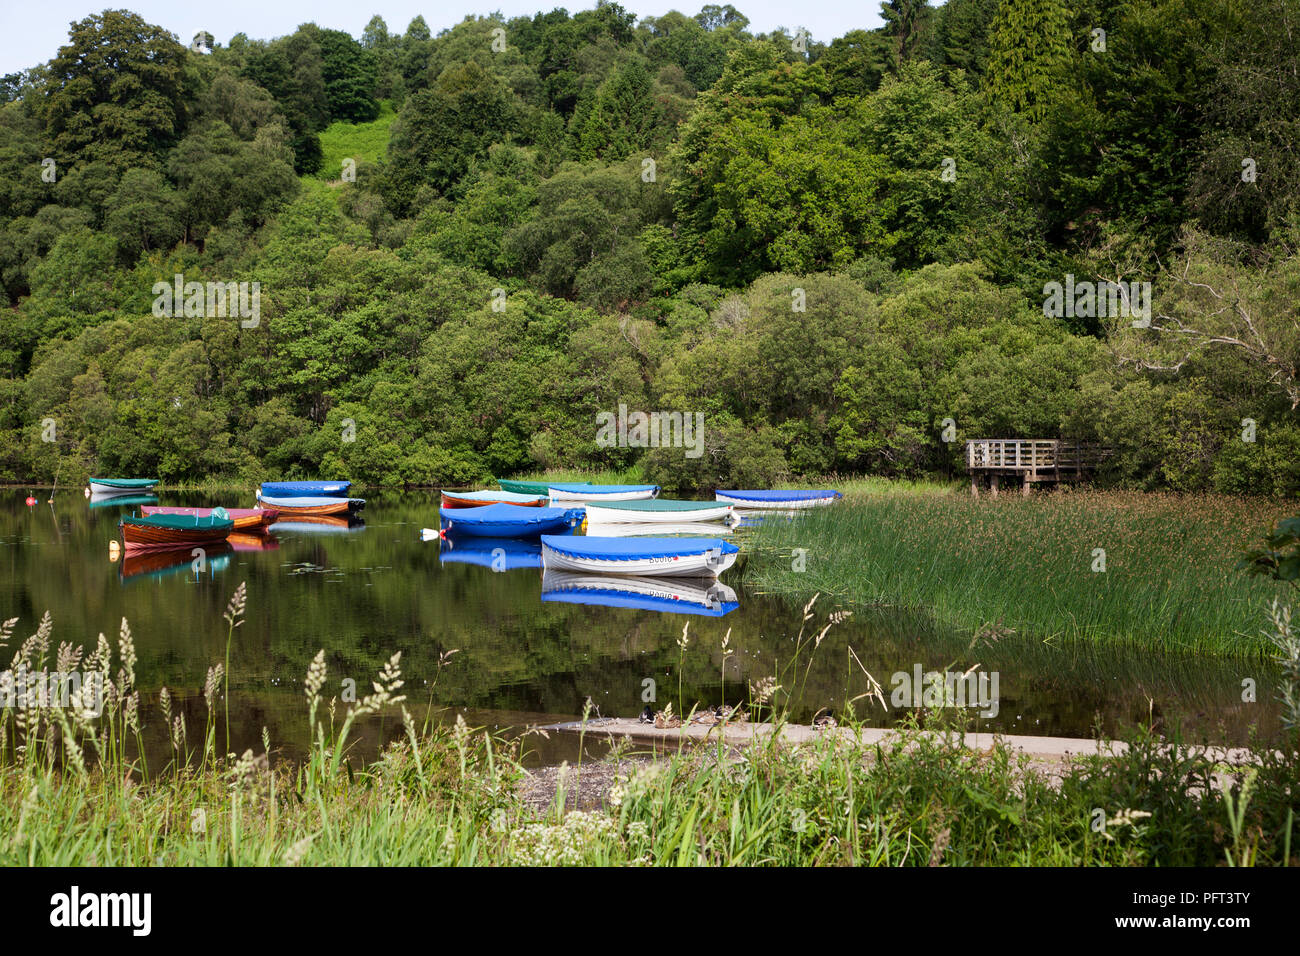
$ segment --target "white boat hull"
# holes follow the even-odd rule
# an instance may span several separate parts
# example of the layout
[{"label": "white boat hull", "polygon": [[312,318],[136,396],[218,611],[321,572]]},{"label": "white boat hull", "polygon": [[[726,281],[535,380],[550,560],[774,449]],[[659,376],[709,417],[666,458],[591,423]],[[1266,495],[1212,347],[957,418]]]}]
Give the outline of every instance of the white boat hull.
[{"label": "white boat hull", "polygon": [[598,494],[560,490],[556,488],[548,488],[548,496],[553,504],[558,501],[584,503],[653,499],[657,494],[656,490],[633,491],[627,491]]},{"label": "white boat hull", "polygon": [[737,553],[722,553],[714,549],[699,554],[611,559],[569,555],[557,552],[543,541],[542,554],[543,569],[601,575],[628,575],[658,577],[715,577],[732,566],[737,558]]},{"label": "white boat hull", "polygon": [[712,537],[731,534],[735,525],[716,522],[686,522],[671,524],[656,523],[636,524],[625,522],[603,524],[590,522],[591,511],[588,511],[588,529],[595,535],[597,528],[600,536],[617,537],[628,537],[640,535],[689,535]]},{"label": "white boat hull", "polygon": [[[589,525],[630,523],[634,524],[651,523],[674,524],[707,522],[711,521],[728,520],[732,517],[733,507],[728,504],[720,504],[716,508],[682,511],[653,511],[631,510],[624,511],[609,507],[587,507],[587,519]],[[592,501],[593,505],[603,503]]]},{"label": "white boat hull", "polygon": [[89,485],[91,494],[104,497],[130,495],[153,494],[157,483],[134,488],[126,488],[90,481]]},{"label": "white boat hull", "polygon": [[748,510],[766,510],[789,511],[828,506],[836,502],[838,498],[832,497],[798,500],[760,500],[731,497],[719,492],[715,494],[716,501],[729,503],[737,508]]}]

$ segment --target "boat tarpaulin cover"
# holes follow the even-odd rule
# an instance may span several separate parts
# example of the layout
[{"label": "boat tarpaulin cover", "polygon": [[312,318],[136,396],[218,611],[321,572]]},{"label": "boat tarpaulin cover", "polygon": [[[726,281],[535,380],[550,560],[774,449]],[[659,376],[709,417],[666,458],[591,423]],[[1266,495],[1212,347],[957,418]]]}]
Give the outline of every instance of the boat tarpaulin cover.
[{"label": "boat tarpaulin cover", "polygon": [[601,494],[622,494],[632,492],[659,492],[659,485],[624,485],[577,483],[552,483],[547,487],[568,493],[600,495]]},{"label": "boat tarpaulin cover", "polygon": [[697,555],[716,549],[723,554],[737,553],[739,549],[736,545],[717,538],[572,536],[543,535],[542,543],[555,551],[572,557],[615,561]]},{"label": "boat tarpaulin cover", "polygon": [[687,501],[657,498],[651,499],[600,503],[593,502],[588,507],[624,511],[665,512],[684,512],[719,509],[718,501]]},{"label": "boat tarpaulin cover", "polygon": [[264,482],[261,486],[262,495],[269,497],[292,497],[319,496],[342,497],[347,495],[351,482],[347,481],[290,481],[288,482]]},{"label": "boat tarpaulin cover", "polygon": [[724,490],[720,489],[715,493],[732,498],[759,501],[801,501],[828,498],[842,498],[842,493],[832,489],[814,490]]}]

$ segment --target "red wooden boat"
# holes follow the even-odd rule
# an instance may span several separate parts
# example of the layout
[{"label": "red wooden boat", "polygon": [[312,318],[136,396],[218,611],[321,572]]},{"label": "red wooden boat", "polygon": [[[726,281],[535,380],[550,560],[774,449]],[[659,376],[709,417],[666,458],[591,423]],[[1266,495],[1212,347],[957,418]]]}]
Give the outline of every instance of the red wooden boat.
[{"label": "red wooden boat", "polygon": [[[246,531],[269,527],[276,519],[279,513],[277,508],[253,508],[249,509],[231,508],[224,509],[228,518],[232,520],[236,531]],[[214,509],[210,508],[198,508],[147,506],[141,506],[141,513],[146,516],[157,515],[184,515],[196,517],[211,517]]]},{"label": "red wooden boat", "polygon": [[279,517],[283,519],[293,516],[327,516],[334,515],[345,516],[364,506],[364,499],[324,497],[282,498],[271,499],[258,493],[258,502],[264,507],[274,507],[279,513]]},{"label": "red wooden boat", "polygon": [[120,518],[119,525],[127,553],[150,551],[172,550],[211,546],[219,544],[224,547],[228,536],[234,527],[233,521],[214,517],[202,517],[179,515],[132,516]]},{"label": "red wooden boat", "polygon": [[517,494],[504,491],[455,492],[441,491],[441,508],[458,508],[481,507],[494,504],[509,504],[528,507],[545,507],[549,501],[545,495],[535,496]]}]

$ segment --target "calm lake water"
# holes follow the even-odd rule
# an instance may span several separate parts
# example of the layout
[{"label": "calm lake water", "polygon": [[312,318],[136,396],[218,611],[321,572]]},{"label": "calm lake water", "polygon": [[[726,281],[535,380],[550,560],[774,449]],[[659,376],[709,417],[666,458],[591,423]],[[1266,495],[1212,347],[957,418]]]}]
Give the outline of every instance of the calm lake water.
[{"label": "calm lake water", "polygon": [[[1178,722],[1192,739],[1243,744],[1253,724],[1268,738],[1278,731],[1272,670],[1263,663],[1162,658],[1139,652],[1065,651],[1023,638],[970,649],[970,636],[946,633],[920,614],[860,609],[791,667],[803,607],[746,589],[743,560],[721,578],[735,590],[737,608],[721,618],[543,600],[541,572],[506,556],[504,573],[476,563],[474,548],[457,550],[420,540],[420,528],[437,526],[437,493],[368,493],[361,526],[279,525],[263,543],[208,557],[206,569],[195,572],[188,552],[143,565],[109,557],[119,518],[135,506],[91,506],[79,492],[34,492],[41,504],[24,506],[27,489],[0,489],[0,618],[21,618],[3,665],[48,609],[54,620],[54,641],[93,646],[100,631],[115,640],[121,618],[128,618],[138,652],[137,682],[148,704],[165,685],[189,715],[191,740],[199,733],[205,711],[201,692],[207,668],[225,657],[227,629],[221,615],[239,582],[248,582],[247,613],[231,647],[232,748],[259,747],[264,727],[281,754],[300,754],[308,733],[301,681],[316,650],[325,648],[329,667],[328,695],[341,693],[344,678],[354,679],[362,695],[389,656],[398,650],[413,713],[432,703],[442,717],[461,711],[472,725],[515,728],[578,717],[588,697],[603,716],[635,716],[652,680],[659,705],[699,702],[743,702],[746,683],[780,672],[796,719],[807,720],[822,706],[836,710],[868,689],[864,667],[891,692],[891,675],[921,668],[998,671],[999,699],[996,718],[974,716],[974,729],[1072,736],[1119,732],[1151,716],[1167,728]],[[252,491],[209,494],[163,492],[161,505],[252,507]],[[534,761],[559,761],[577,753],[573,740],[529,736]],[[363,726],[358,747],[369,753],[398,730],[392,718]],[[857,702],[875,725],[896,724],[910,712]],[[805,637],[821,629],[835,605],[822,598],[805,627]],[[1242,679],[1258,681],[1257,703],[1242,703]],[[162,745],[162,724],[145,709],[146,728]],[[689,620],[689,643],[683,655],[677,642]],[[724,661],[721,644],[729,630],[731,654]],[[439,673],[439,655],[457,651]],[[746,547],[744,530],[732,538]]]}]

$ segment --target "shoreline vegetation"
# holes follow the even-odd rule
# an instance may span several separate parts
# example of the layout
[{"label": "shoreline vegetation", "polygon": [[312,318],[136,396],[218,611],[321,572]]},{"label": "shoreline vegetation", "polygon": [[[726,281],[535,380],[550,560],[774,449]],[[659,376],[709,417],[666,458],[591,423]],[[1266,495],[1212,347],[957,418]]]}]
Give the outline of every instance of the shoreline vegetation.
[{"label": "shoreline vegetation", "polygon": [[[274,742],[223,757],[223,702],[229,671],[218,661],[208,671],[205,726],[188,727],[179,714],[170,723],[173,759],[158,767],[141,760],[140,691],[135,685],[135,642],[124,620],[115,647],[103,635],[89,655],[60,643],[57,667],[99,672],[108,688],[99,717],[77,692],[69,708],[0,709],[0,865],[1293,865],[1294,796],[1300,775],[1294,732],[1281,749],[1257,748],[1252,765],[1221,765],[1149,730],[1132,735],[1124,754],[1080,757],[1050,771],[999,745],[986,752],[963,748],[960,735],[923,732],[962,728],[943,712],[903,729],[895,742],[864,748],[832,732],[797,747],[770,740],[741,748],[712,743],[651,759],[622,745],[600,760],[530,774],[519,762],[534,728],[510,739],[456,723],[415,722],[397,654],[376,675],[371,692],[348,706],[323,697],[329,670],[323,650],[310,663],[303,689],[313,742],[309,756],[296,765],[277,759]],[[796,688],[800,671],[836,618],[802,633],[793,658],[769,678],[750,684],[748,715],[769,720],[784,685]],[[377,714],[400,720],[400,731],[375,761],[355,767],[348,743],[356,721]],[[47,614],[36,633],[20,643],[16,659],[44,667],[55,637]],[[226,609],[227,637],[243,622],[246,590],[241,586]],[[694,646],[687,626],[679,643],[683,655],[716,650]],[[14,620],[0,631],[0,646],[10,642]],[[850,703],[840,726],[855,727]]]},{"label": "shoreline vegetation", "polygon": [[797,603],[816,591],[852,606],[923,609],[941,625],[983,644],[1027,640],[1057,646],[1111,645],[1149,648],[1165,653],[1259,657],[1269,646],[1261,629],[1261,609],[1285,592],[1278,582],[1248,577],[1239,567],[1243,551],[1268,527],[1294,510],[1287,502],[1210,496],[1189,497],[1154,493],[1077,491],[978,499],[935,491],[847,495],[842,503],[785,521],[765,521],[751,532],[743,581],[756,590],[779,594]]}]

